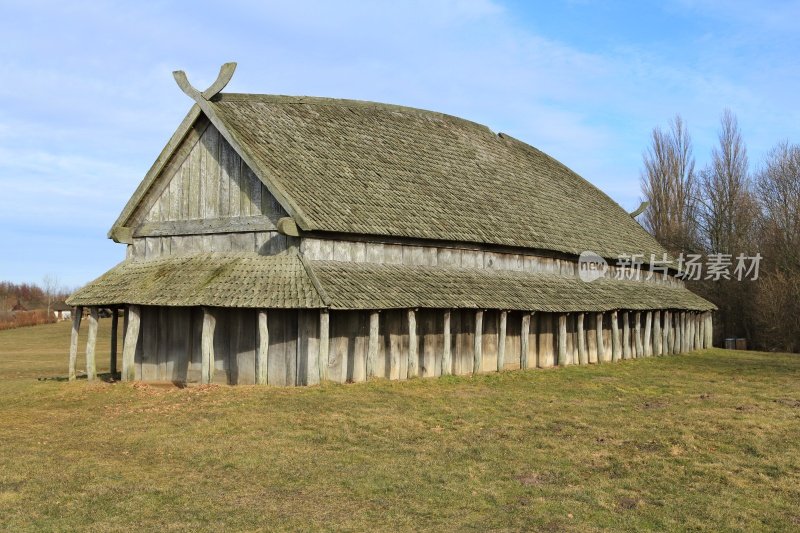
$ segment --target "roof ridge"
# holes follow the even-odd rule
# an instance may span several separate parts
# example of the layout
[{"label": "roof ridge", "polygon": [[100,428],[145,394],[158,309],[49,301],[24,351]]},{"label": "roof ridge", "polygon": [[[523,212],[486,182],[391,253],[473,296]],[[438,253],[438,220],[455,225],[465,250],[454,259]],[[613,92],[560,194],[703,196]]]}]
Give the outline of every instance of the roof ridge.
[{"label": "roof ridge", "polygon": [[253,93],[219,93],[209,101],[213,103],[257,100],[264,102],[291,105],[295,104],[310,105],[349,106],[369,108],[380,108],[388,110],[414,114],[424,116],[434,116],[448,120],[452,120],[471,125],[480,129],[485,130],[493,136],[498,135],[488,126],[465,118],[450,114],[423,108],[366,100],[309,96],[300,96]]}]

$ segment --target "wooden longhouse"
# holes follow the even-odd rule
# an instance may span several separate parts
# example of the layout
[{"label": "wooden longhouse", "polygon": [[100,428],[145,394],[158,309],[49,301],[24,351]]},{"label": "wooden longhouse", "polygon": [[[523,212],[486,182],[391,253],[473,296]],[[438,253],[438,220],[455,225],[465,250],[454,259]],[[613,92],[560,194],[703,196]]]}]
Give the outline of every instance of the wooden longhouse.
[{"label": "wooden longhouse", "polygon": [[[127,259],[68,298],[69,305],[88,308],[87,377],[94,379],[98,308],[124,309],[121,378],[127,380],[246,384],[309,385],[323,381],[356,382],[374,378],[397,379],[600,362],[685,352],[711,346],[713,305],[689,291],[669,270],[631,280],[617,280],[613,266],[599,279],[587,283],[578,277],[578,254],[590,250],[611,261],[621,254],[662,257],[664,250],[632,217],[606,195],[548,155],[509,136],[457,117],[405,107],[337,99],[221,93],[236,64],[226,64],[211,89],[195,91],[181,71],[174,74],[180,86],[196,102],[109,231],[110,238],[127,245]],[[81,316],[74,313],[69,376],[74,379]],[[111,341],[112,372],[116,370],[117,346]]]}]

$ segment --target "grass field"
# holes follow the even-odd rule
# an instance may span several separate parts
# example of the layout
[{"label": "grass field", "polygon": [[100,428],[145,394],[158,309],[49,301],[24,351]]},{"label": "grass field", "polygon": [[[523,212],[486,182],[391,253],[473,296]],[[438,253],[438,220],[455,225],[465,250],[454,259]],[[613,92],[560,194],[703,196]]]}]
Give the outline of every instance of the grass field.
[{"label": "grass field", "polygon": [[[800,356],[714,350],[695,354],[553,370],[515,372],[475,377],[286,389],[250,387],[173,387],[36,380],[66,373],[69,324],[63,323],[0,332],[0,527],[10,530],[310,530],[532,530],[557,531],[630,530],[797,530],[800,526]],[[101,320],[99,370],[106,368],[109,320]]]}]

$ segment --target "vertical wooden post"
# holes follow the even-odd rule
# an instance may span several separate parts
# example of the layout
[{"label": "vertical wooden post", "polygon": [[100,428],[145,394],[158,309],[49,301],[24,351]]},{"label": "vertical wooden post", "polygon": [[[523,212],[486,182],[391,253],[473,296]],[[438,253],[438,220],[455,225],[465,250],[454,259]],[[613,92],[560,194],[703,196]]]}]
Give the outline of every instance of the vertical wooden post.
[{"label": "vertical wooden post", "polygon": [[110,374],[113,379],[117,371],[118,334],[118,328],[119,316],[118,309],[114,308],[112,311],[111,334],[110,359]]},{"label": "vertical wooden post", "polygon": [[596,333],[597,357],[598,363],[607,361],[606,352],[603,334],[603,313],[599,311],[596,315]]},{"label": "vertical wooden post", "polygon": [[681,329],[680,312],[676,311],[673,315],[673,354],[679,354],[681,351],[681,336],[682,334]]},{"label": "vertical wooden post", "polygon": [[653,323],[653,355],[658,356],[662,355],[662,340],[661,323],[662,311],[658,310],[654,312]]},{"label": "vertical wooden post", "polygon": [[645,316],[644,340],[643,341],[643,353],[645,357],[652,356],[652,311],[648,311]]},{"label": "vertical wooden post", "polygon": [[318,360],[320,381],[321,382],[327,379],[327,371],[329,360],[329,348],[330,344],[329,329],[329,311],[326,309],[320,309],[319,313],[320,323],[320,331],[319,356]]},{"label": "vertical wooden post", "polygon": [[588,365],[588,357],[584,326],[585,313],[577,313],[577,339],[578,363],[581,365]]},{"label": "vertical wooden post", "polygon": [[378,355],[379,343],[379,313],[376,309],[370,312],[369,330],[368,349],[366,365],[366,379],[374,378],[375,367]]},{"label": "vertical wooden post", "polygon": [[688,340],[688,336],[686,333],[686,311],[681,311],[680,321],[681,331],[681,349],[680,353],[685,353],[689,351],[688,346],[689,342]]},{"label": "vertical wooden post", "polygon": [[122,372],[121,377],[122,381],[134,381],[135,377],[135,355],[137,348],[140,326],[140,307],[137,305],[128,305],[128,321],[123,348],[122,365]]},{"label": "vertical wooden post", "polygon": [[[268,384],[269,355],[269,340],[268,311],[265,309],[259,309],[257,316],[258,346],[256,354],[256,384],[263,385]],[[312,370],[318,373],[318,368]],[[301,329],[298,324],[298,331]],[[213,353],[211,359],[213,362]],[[307,371],[311,372],[312,368]],[[211,346],[213,347],[213,340]]]},{"label": "vertical wooden post", "polygon": [[[215,365],[214,343],[215,317],[209,308],[203,307],[201,330],[201,383],[207,384],[212,382]],[[257,350],[256,355],[256,370],[258,370],[258,360],[259,354]],[[256,379],[258,383],[258,374],[256,374]]]},{"label": "vertical wooden post", "polygon": [[695,340],[695,349],[702,349],[702,343],[703,339],[702,334],[702,326],[701,313],[695,312],[693,316],[694,318]]},{"label": "vertical wooden post", "polygon": [[705,333],[706,319],[705,321],[706,315],[705,311],[698,314],[698,321],[700,333],[700,345],[701,349],[706,349],[705,340],[706,340]]},{"label": "vertical wooden post", "polygon": [[567,362],[566,357],[567,355],[566,350],[567,344],[566,340],[567,330],[567,314],[561,313],[558,318],[559,326],[557,344],[558,366],[566,366]]},{"label": "vertical wooden post", "polygon": [[482,367],[482,341],[483,319],[484,310],[477,310],[475,316],[474,352],[473,357],[473,373],[476,374],[480,372]]},{"label": "vertical wooden post", "polygon": [[407,369],[407,374],[408,378],[416,377],[418,373],[418,347],[417,330],[415,310],[410,308],[407,312],[409,339],[409,347]]},{"label": "vertical wooden post", "polygon": [[74,381],[76,378],[76,370],[79,334],[83,311],[83,306],[77,306],[74,310],[74,314],[72,318],[72,326],[69,359],[69,366],[68,371],[69,381]]},{"label": "vertical wooden post", "polygon": [[443,330],[444,342],[442,360],[442,368],[441,375],[450,375],[452,372],[452,351],[451,312],[450,308],[443,311]]},{"label": "vertical wooden post", "polygon": [[504,310],[500,312],[500,319],[498,337],[498,347],[497,370],[499,372],[505,369],[505,353],[507,329],[507,311]]},{"label": "vertical wooden post", "polygon": [[704,332],[706,340],[705,341],[705,345],[707,349],[713,348],[713,330],[712,313],[708,310],[705,315],[705,325]]},{"label": "vertical wooden post", "polygon": [[634,339],[635,357],[639,358],[643,357],[643,350],[641,330],[641,312],[637,311],[634,314]]},{"label": "vertical wooden post", "polygon": [[671,353],[670,339],[671,321],[671,312],[667,310],[663,311],[664,320],[663,318],[662,343],[662,351],[661,355],[667,355]]},{"label": "vertical wooden post", "polygon": [[631,342],[631,336],[629,320],[629,312],[624,310],[623,315],[623,359],[632,359]]},{"label": "vertical wooden post", "polygon": [[98,319],[99,319],[97,307],[90,307],[89,324],[88,336],[86,350],[86,366],[87,378],[90,382],[96,379],[96,360],[95,356],[98,325]]},{"label": "vertical wooden post", "polygon": [[618,310],[611,311],[612,347],[612,361],[619,361],[622,357],[622,350],[619,326],[618,321]]},{"label": "vertical wooden post", "polygon": [[531,314],[527,312],[523,312],[521,319],[520,357],[520,369],[527,369],[529,364],[528,359],[530,328]]}]

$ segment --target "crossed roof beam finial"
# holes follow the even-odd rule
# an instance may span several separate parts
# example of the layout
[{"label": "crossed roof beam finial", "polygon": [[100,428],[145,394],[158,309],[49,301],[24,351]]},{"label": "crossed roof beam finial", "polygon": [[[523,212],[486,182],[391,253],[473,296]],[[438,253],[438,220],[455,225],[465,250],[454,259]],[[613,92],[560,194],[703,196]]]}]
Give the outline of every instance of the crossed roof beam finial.
[{"label": "crossed roof beam finial", "polygon": [[201,92],[191,85],[184,71],[180,70],[173,72],[173,76],[181,90],[191,98],[198,102],[202,100],[208,101],[224,89],[231,79],[235,71],[237,64],[236,62],[228,62],[221,66],[217,79],[206,90]]}]

